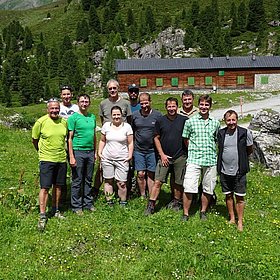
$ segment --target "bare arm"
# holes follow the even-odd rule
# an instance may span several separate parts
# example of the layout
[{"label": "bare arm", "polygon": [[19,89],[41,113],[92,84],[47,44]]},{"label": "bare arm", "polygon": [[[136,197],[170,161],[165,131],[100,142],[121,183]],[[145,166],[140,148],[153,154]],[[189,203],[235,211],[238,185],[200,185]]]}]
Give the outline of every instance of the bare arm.
[{"label": "bare arm", "polygon": [[160,142],[160,135],[156,135],[154,138],[154,142],[157,150],[160,156],[161,160],[163,166],[166,167],[169,165],[169,159],[170,157],[164,153]]},{"label": "bare arm", "polygon": [[127,136],[128,148],[128,158],[124,161],[130,161],[132,159],[133,153],[133,149],[134,145],[133,140],[133,136],[132,134]]},{"label": "bare arm", "polygon": [[72,167],[76,166],[76,161],[73,150],[73,141],[74,131],[69,131],[68,140],[68,144],[69,160],[70,166]]},{"label": "bare arm", "polygon": [[132,122],[132,116],[130,115],[131,116],[127,116],[127,123],[131,124]]},{"label": "bare arm", "polygon": [[96,131],[95,129],[94,136],[94,145],[95,155],[94,156],[96,160],[98,156],[96,144]]},{"label": "bare arm", "polygon": [[184,138],[184,143],[186,147],[187,149],[189,144],[189,139],[188,138]]},{"label": "bare arm", "polygon": [[98,153],[99,158],[102,159],[102,152],[105,146],[106,142],[106,138],[104,134],[101,134],[101,137],[99,142]]},{"label": "bare arm", "polygon": [[249,145],[251,146],[247,146],[247,154],[248,156],[253,153],[253,145]]},{"label": "bare arm", "polygon": [[32,141],[33,145],[37,152],[39,150],[38,143],[39,143],[39,139],[36,139],[32,138]]}]

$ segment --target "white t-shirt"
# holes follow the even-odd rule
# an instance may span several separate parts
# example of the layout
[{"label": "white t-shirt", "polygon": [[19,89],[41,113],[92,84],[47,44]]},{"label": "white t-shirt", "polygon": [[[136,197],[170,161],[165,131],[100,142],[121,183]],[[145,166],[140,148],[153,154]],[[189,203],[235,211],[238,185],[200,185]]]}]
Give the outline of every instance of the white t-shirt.
[{"label": "white t-shirt", "polygon": [[127,158],[128,156],[128,147],[127,136],[133,134],[133,132],[130,124],[126,123],[122,123],[119,127],[114,127],[111,122],[107,122],[102,126],[101,133],[106,136],[106,141],[105,146],[102,152],[102,156],[106,159],[111,160],[123,160]]},{"label": "white t-shirt", "polygon": [[66,119],[76,112],[80,111],[79,110],[79,108],[77,104],[71,104],[68,108],[68,106],[63,105],[63,103],[60,103],[60,111],[59,115],[63,118]]}]

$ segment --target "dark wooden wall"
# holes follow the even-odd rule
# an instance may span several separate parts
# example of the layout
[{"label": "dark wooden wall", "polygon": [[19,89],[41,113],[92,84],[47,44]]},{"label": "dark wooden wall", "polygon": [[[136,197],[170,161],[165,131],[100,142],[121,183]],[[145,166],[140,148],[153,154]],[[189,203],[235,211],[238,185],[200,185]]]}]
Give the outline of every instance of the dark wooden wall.
[{"label": "dark wooden wall", "polygon": [[[213,85],[221,89],[254,89],[254,74],[280,74],[280,68],[278,69],[264,69],[254,70],[250,69],[224,70],[224,76],[219,76],[219,70],[211,71],[192,71],[170,72],[146,72],[132,73],[118,72],[118,80],[120,84],[120,90],[126,92],[128,85],[134,83],[140,86],[140,78],[147,78],[147,87],[140,87],[140,91],[169,90],[181,90],[186,88],[195,89],[213,89]],[[176,77],[180,80],[179,81],[178,87],[171,86],[171,78]],[[195,77],[195,86],[189,86],[188,84],[188,77]],[[156,85],[156,78],[163,78],[163,87],[157,87]],[[240,85],[237,84],[237,76],[244,76],[244,84]],[[205,78],[210,76],[212,77],[212,85],[205,85]]]}]

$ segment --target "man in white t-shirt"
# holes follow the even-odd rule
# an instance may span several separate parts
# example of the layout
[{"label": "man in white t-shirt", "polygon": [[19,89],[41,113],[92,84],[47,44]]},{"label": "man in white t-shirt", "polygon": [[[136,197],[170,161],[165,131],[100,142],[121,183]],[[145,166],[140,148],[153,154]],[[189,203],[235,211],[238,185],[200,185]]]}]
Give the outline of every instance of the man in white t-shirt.
[{"label": "man in white t-shirt", "polygon": [[65,119],[68,119],[68,117],[75,113],[79,111],[79,108],[77,104],[72,104],[71,101],[73,96],[72,92],[72,88],[68,85],[64,85],[60,87],[61,94],[61,98],[62,102],[60,104],[60,111],[59,115]]}]

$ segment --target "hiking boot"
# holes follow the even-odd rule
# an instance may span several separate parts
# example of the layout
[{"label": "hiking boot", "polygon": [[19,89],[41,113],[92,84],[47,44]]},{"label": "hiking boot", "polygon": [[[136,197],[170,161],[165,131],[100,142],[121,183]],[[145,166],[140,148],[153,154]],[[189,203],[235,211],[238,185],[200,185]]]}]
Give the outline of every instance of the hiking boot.
[{"label": "hiking boot", "polygon": [[38,230],[40,231],[44,231],[46,226],[47,221],[47,217],[45,216],[40,216],[38,223]]},{"label": "hiking boot", "polygon": [[59,219],[65,219],[65,218],[59,210],[56,210],[56,211],[53,216]]},{"label": "hiking boot", "polygon": [[200,212],[200,218],[202,221],[206,221],[207,219],[206,212]]},{"label": "hiking boot", "polygon": [[127,204],[127,201],[120,201],[119,205],[123,208],[126,208]]},{"label": "hiking boot", "polygon": [[150,201],[149,201],[146,209],[144,213],[145,216],[148,216],[154,214],[154,203]]},{"label": "hiking boot", "polygon": [[188,221],[189,219],[189,215],[184,215],[181,217],[181,221],[184,222]]},{"label": "hiking boot", "polygon": [[181,209],[181,205],[179,200],[178,199],[174,199],[170,201],[166,207],[167,209],[171,209],[175,211],[179,211]]}]

